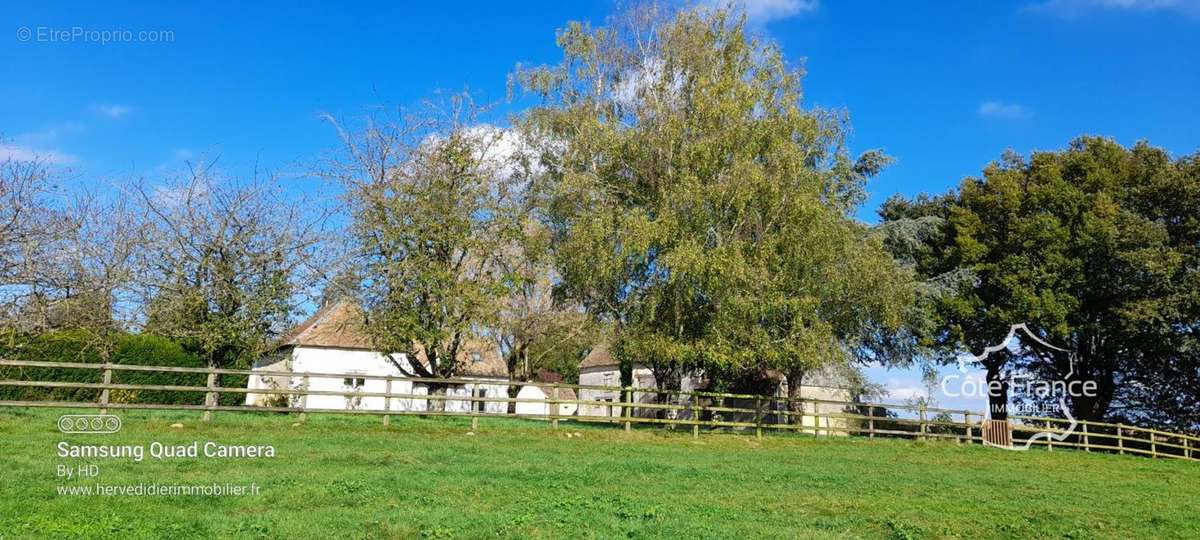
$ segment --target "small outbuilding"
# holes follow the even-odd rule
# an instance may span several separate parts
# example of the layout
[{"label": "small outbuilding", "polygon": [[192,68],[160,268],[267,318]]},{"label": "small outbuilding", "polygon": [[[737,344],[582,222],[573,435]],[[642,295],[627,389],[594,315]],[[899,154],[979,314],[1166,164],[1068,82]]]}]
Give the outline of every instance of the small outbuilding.
[{"label": "small outbuilding", "polygon": [[[562,400],[573,401],[577,399],[574,389],[531,384],[527,384],[520,389],[516,397],[518,399],[533,399],[545,401],[541,403],[517,401],[515,409],[517,415],[525,415],[548,416],[551,409],[549,401],[556,400]],[[579,406],[575,403],[559,403],[557,416],[571,416],[576,414]]]}]

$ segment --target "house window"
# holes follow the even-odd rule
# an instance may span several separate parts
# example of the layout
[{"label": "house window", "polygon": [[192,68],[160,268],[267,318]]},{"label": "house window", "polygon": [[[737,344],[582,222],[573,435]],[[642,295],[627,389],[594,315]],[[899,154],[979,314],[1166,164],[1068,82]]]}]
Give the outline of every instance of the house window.
[{"label": "house window", "polygon": [[365,386],[365,378],[361,377],[345,377],[344,380],[344,386],[351,388],[360,389]]},{"label": "house window", "polygon": [[[486,412],[486,401],[475,401],[475,410],[479,412]],[[477,397],[482,398],[487,398],[487,389],[480,388],[477,393]]]},{"label": "house window", "polygon": [[472,352],[471,354],[471,358],[473,363],[478,363],[482,362],[482,357],[481,353],[477,352]]}]

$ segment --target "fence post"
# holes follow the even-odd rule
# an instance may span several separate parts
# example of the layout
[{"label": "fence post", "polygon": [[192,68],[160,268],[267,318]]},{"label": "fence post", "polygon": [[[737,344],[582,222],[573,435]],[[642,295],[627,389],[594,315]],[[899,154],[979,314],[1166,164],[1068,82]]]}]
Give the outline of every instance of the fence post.
[{"label": "fence post", "polygon": [[971,445],[973,442],[973,430],[970,419],[970,412],[964,411],[964,422],[966,425],[966,444]]},{"label": "fence post", "polygon": [[[392,378],[388,377],[385,381],[385,386],[384,409],[385,413],[390,411],[391,396],[392,388]],[[383,422],[384,426],[390,426],[390,415],[386,414],[383,417]]]},{"label": "fence post", "polygon": [[875,436],[875,430],[874,419],[875,407],[872,405],[868,407],[868,437],[872,440]]},{"label": "fence post", "polygon": [[211,391],[215,388],[216,378],[216,374],[213,368],[211,366],[208,374],[206,387],[210,389],[206,394],[205,401],[206,408],[202,420],[205,422],[211,421],[213,414],[213,408],[216,404],[217,397],[216,393]]},{"label": "fence post", "polygon": [[1151,446],[1151,457],[1154,458],[1160,457],[1157,454],[1156,435],[1152,432],[1149,434]]},{"label": "fence post", "polygon": [[926,406],[923,402],[919,407],[920,427],[920,431],[921,437],[919,438],[923,441],[926,440],[927,427],[926,423],[927,415],[926,410]]},{"label": "fence post", "polygon": [[304,392],[301,396],[300,401],[300,407],[301,411],[298,418],[299,422],[304,423],[307,417],[306,411],[307,407],[307,400],[308,396],[307,391],[309,388],[309,375],[305,374],[302,379],[302,384],[301,386]]},{"label": "fence post", "polygon": [[699,433],[700,411],[698,402],[698,398],[694,392],[690,396],[692,404],[692,433],[694,438],[699,438]]},{"label": "fence post", "polygon": [[1123,434],[1122,424],[1117,424],[1117,438],[1118,444],[1119,454],[1124,455],[1124,451]]},{"label": "fence post", "polygon": [[1082,424],[1083,432],[1083,438],[1082,436],[1085,452],[1091,452],[1090,445],[1090,439],[1088,433],[1088,425],[1086,422]]},{"label": "fence post", "polygon": [[622,415],[625,419],[624,425],[624,429],[627,433],[631,431],[631,425],[630,418],[632,415],[632,408],[631,406],[633,398],[633,394],[632,387],[629,387],[623,390],[624,398],[624,404],[622,407]]},{"label": "fence post", "polygon": [[1190,439],[1183,437],[1184,447],[1184,456],[1190,459],[1192,455],[1190,445]]},{"label": "fence post", "polygon": [[[101,407],[99,413],[102,415],[107,414],[110,397],[110,390],[107,388],[103,388],[99,397],[99,404]],[[109,363],[106,361],[104,365],[104,369],[102,377],[102,383],[106,386],[111,384],[112,371]]]},{"label": "fence post", "polygon": [[763,405],[761,396],[756,396],[755,401],[756,415],[755,419],[756,429],[756,439],[762,439]]},{"label": "fence post", "polygon": [[[478,430],[479,415],[477,413],[479,408],[480,409],[486,410],[486,401],[479,401],[479,407],[476,406],[477,401],[472,401],[470,405],[472,413],[471,420],[471,431],[474,432]],[[481,397],[479,390],[479,383],[474,383],[472,391],[472,396],[479,398]]]},{"label": "fence post", "polygon": [[[1053,441],[1054,433],[1050,432],[1048,437],[1046,438],[1047,450],[1048,452],[1053,450]],[[1046,430],[1056,429],[1051,421],[1047,420],[1046,423]]]},{"label": "fence post", "polygon": [[555,429],[559,429],[558,420],[559,410],[557,401],[558,395],[558,389],[557,384],[551,382],[551,396],[548,405],[548,412],[550,416],[552,428]]}]

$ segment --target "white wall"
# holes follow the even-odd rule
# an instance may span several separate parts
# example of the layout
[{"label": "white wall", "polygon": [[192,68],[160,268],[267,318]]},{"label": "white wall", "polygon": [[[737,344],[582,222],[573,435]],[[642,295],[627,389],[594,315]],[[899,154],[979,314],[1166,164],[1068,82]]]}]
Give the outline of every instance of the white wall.
[{"label": "white wall", "polygon": [[[606,386],[620,387],[620,373],[615,367],[592,367],[581,369],[579,377],[579,385]],[[617,402],[621,401],[620,393],[617,389],[611,390],[578,389],[579,400],[600,401],[610,401]],[[621,407],[617,406],[596,405],[580,404],[579,414],[589,416],[612,416],[617,417],[621,416]]]},{"label": "white wall", "polygon": [[[310,377],[307,388],[318,391],[353,392],[354,388],[346,385],[346,378],[373,376],[405,376],[386,357],[376,352],[363,350],[319,347],[295,347],[291,353],[291,372],[329,373],[342,374],[335,377]],[[349,409],[384,410],[385,398],[377,396],[308,395],[305,407],[312,409]],[[447,395],[462,396],[464,400],[446,400],[445,410],[465,412],[470,410],[472,388],[465,386],[447,388]],[[389,410],[402,411],[427,411],[427,400],[419,398],[391,398]],[[493,379],[470,379],[480,381],[478,388],[488,397],[507,397],[507,384]],[[424,395],[428,394],[428,388],[410,381],[396,381],[391,384],[391,393]],[[387,380],[367,378],[359,391],[366,393],[383,393],[387,391]],[[508,409],[505,402],[488,402],[485,406],[485,413],[503,413]],[[260,389],[266,384],[265,377],[251,376],[248,385],[250,389]],[[298,376],[289,380],[290,389],[303,388],[303,378]],[[248,396],[247,403],[253,405],[261,403],[262,394],[252,394],[260,399],[252,400]],[[264,365],[255,370],[271,370]],[[279,363],[271,367],[278,369]]]},{"label": "white wall", "polygon": [[[615,366],[603,366],[581,369],[579,385],[611,386],[620,387],[620,370]],[[618,389],[607,390],[581,389],[579,393],[579,400],[620,402],[622,398]],[[655,379],[652,372],[649,368],[638,366],[632,372],[634,389],[655,389]],[[580,404],[580,415],[597,416],[621,416],[621,406]],[[634,402],[654,403],[657,395],[653,392],[640,392],[634,391]],[[681,381],[681,390],[686,392],[695,390],[699,377],[695,376],[686,376]],[[654,416],[658,409],[643,408],[638,411],[639,415]]]},{"label": "white wall", "polygon": [[[271,372],[285,372],[290,371],[291,350],[260,358],[253,366],[252,370]],[[249,376],[247,386],[251,390],[287,389],[289,377],[269,376],[263,376]],[[245,398],[245,404],[250,406],[265,405],[271,394],[267,393],[246,393]]]}]

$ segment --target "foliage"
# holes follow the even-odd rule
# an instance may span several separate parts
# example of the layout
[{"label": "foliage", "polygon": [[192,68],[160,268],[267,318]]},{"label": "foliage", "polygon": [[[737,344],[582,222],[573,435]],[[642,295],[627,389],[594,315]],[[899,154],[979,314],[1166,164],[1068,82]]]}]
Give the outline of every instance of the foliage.
[{"label": "foliage", "polygon": [[[977,284],[931,303],[931,312],[941,332],[926,334],[931,345],[949,350],[981,351],[1005,336],[1011,325],[1025,322],[1046,341],[1069,350],[1070,354],[1027,347],[1015,354],[991,354],[984,365],[991,380],[1007,369],[1027,369],[1053,381],[1066,377],[1074,354],[1074,380],[1095,380],[1099,385],[1099,396],[1070,398],[1071,411],[1076,418],[1103,419],[1114,403],[1135,417],[1170,395],[1189,403],[1171,409],[1196,419],[1197,392],[1187,386],[1197,371],[1196,340],[1200,318],[1200,271],[1198,267],[1200,191],[1194,156],[1175,161],[1164,151],[1143,142],[1127,149],[1108,139],[1085,137],[1073,141],[1065,151],[1035,153],[1027,160],[1011,152],[985,168],[982,177],[964,179],[958,190],[938,197],[892,198],[880,212],[887,222],[937,218],[938,228],[909,253],[921,276],[932,278],[965,270],[977,278]],[[1177,369],[1181,378],[1169,382],[1158,375]],[[1007,404],[1007,395],[992,399]]]},{"label": "foliage", "polygon": [[537,218],[543,210],[533,188],[523,189],[517,209],[522,231],[494,262],[505,277],[507,294],[497,299],[498,311],[492,329],[505,359],[510,379],[529,380],[542,368],[562,375],[568,380],[577,380],[579,362],[596,341],[595,326],[577,306],[560,297],[554,298],[554,287],[559,278],[553,264],[550,231]]},{"label": "foliage", "polygon": [[[7,331],[0,342],[0,358],[17,360],[101,364],[109,353],[113,364],[203,368],[206,364],[198,357],[185,351],[181,345],[166,338],[145,334],[117,334],[110,337],[112,353],[101,350],[109,344],[98,344],[89,330],[59,330],[36,334],[23,334]],[[102,383],[102,371],[98,369],[13,367],[3,366],[0,370],[0,378],[64,382]],[[101,391],[92,389],[19,387],[0,387],[2,399],[96,402]],[[114,370],[111,382],[116,384],[205,386],[206,374],[196,374]],[[203,404],[203,392],[193,393],[142,389],[134,391],[110,390],[110,401],[116,403]],[[245,376],[225,378],[224,386],[245,387]],[[242,403],[243,394],[222,395],[222,403]]]},{"label": "foliage", "polygon": [[559,295],[575,301],[616,330],[615,354],[624,363],[647,363],[661,387],[677,387],[683,374],[700,369],[716,372],[778,368],[799,380],[810,369],[855,358],[882,358],[884,337],[900,327],[913,290],[912,281],[883,248],[881,239],[848,215],[863,199],[863,182],[888,160],[876,151],[851,160],[845,148],[846,118],[833,112],[801,108],[801,73],[786,66],[776,45],[748,37],[744,22],[726,10],[683,10],[665,17],[652,6],[635,10],[603,29],[572,22],[557,38],[565,59],[559,65],[517,70],[514,83],[543,99],[523,120],[522,131],[539,154],[542,188],[547,194],[546,219],[560,276]]},{"label": "foliage", "polygon": [[332,174],[344,186],[353,221],[353,252],[363,280],[361,296],[367,315],[367,329],[378,349],[388,354],[403,353],[411,360],[423,354],[424,360],[396,364],[414,376],[450,377],[457,373],[464,347],[494,320],[498,299],[505,296],[509,279],[496,262],[521,231],[508,203],[513,188],[493,154],[504,139],[502,131],[467,126],[474,110],[464,98],[455,98],[451,112],[434,114],[427,118],[407,118],[393,124],[373,124],[356,137],[345,135],[347,162],[334,164]]},{"label": "foliage", "polygon": [[302,200],[286,200],[277,187],[265,182],[241,183],[214,179],[204,170],[168,188],[139,191],[149,224],[149,240],[142,256],[139,284],[147,314],[146,330],[182,342],[210,365],[221,367],[246,367],[269,347],[269,341],[289,326],[304,263],[316,243],[318,219],[307,213]]},{"label": "foliage", "polygon": [[[123,335],[118,341],[112,357],[113,364],[201,368],[205,366],[205,362],[197,356],[186,352],[180,344],[163,337],[145,334]],[[118,384],[206,386],[207,376],[202,374],[115,370],[111,382]],[[200,392],[184,392],[141,389],[134,395],[127,396],[125,401],[135,403],[183,404],[203,404],[205,395]],[[222,385],[235,386],[235,381],[225,380]],[[117,402],[114,394],[109,397]]]},{"label": "foliage", "polygon": [[[32,334],[5,329],[0,331],[0,358],[27,361],[46,361],[93,364],[103,362],[102,352],[90,332],[83,330],[61,330]],[[0,366],[0,378],[65,382],[101,383],[100,369],[51,368]],[[0,386],[0,396],[7,400],[42,400],[95,402],[100,392],[95,389]]]}]

